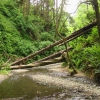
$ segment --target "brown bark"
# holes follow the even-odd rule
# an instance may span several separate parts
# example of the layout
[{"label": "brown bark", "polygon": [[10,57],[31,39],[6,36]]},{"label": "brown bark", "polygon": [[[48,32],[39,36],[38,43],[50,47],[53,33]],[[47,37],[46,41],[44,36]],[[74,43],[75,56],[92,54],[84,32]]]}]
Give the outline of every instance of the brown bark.
[{"label": "brown bark", "polygon": [[65,57],[61,56],[59,57],[54,59],[43,61],[38,62],[36,63],[24,65],[19,65],[11,66],[10,68],[11,70],[16,69],[20,69],[29,68],[41,66],[49,64],[51,64],[63,61],[63,58]]},{"label": "brown bark", "polygon": [[99,36],[100,38],[100,19],[99,8],[98,1],[97,0],[93,0],[95,12],[96,17],[97,21],[97,25]]},{"label": "brown bark", "polygon": [[[63,39],[62,39],[58,41],[40,50],[30,55],[28,55],[28,56],[21,59],[12,63],[11,65],[19,64],[25,62],[31,58],[37,55],[38,54],[39,54],[44,51],[49,49],[59,44],[63,43]],[[78,35],[80,36],[80,34],[83,35],[81,34],[86,34],[86,31],[92,28],[97,25],[97,21],[94,21],[94,22],[82,28],[77,31],[76,31],[64,39],[67,40],[69,42],[71,38],[72,38]]]},{"label": "brown bark", "polygon": [[[75,39],[80,36],[84,34],[84,32],[83,32],[71,38],[64,42],[66,43]],[[89,30],[92,30],[90,29],[89,29],[85,31],[85,34],[87,31],[87,34]],[[59,46],[64,45],[64,43],[60,43],[62,44],[59,44]]]},{"label": "brown bark", "polygon": [[[66,51],[67,50],[62,50],[49,56],[39,60],[35,62],[32,63],[35,63],[46,60],[51,59],[53,59],[55,57],[62,56],[60,55]],[[70,50],[74,48],[70,47],[67,49]]]},{"label": "brown bark", "polygon": [[27,18],[29,14],[30,8],[30,0],[23,0],[23,13],[24,17],[26,17]]}]

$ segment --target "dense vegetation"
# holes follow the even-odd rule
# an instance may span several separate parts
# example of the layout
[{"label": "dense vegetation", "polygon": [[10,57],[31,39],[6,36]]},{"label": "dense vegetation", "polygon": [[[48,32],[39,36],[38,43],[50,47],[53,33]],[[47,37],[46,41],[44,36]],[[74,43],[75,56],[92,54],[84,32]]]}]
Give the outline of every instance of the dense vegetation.
[{"label": "dense vegetation", "polygon": [[[95,12],[91,5],[88,6],[88,10],[86,4],[83,4],[79,7],[77,12],[75,16],[73,17],[69,14],[63,10],[64,4],[64,2],[62,2],[60,7],[54,9],[54,12],[51,12],[51,10],[54,6],[52,0],[49,3],[46,1],[43,3],[48,6],[42,8],[41,10],[41,2],[40,2],[35,5],[29,4],[25,5],[24,3],[19,0],[1,0],[0,3],[0,59],[0,66],[2,67],[5,62],[6,62],[9,58],[11,63],[12,62],[19,58],[24,57],[37,51],[51,44],[60,39],[59,34],[63,37],[70,35],[73,32],[81,28],[90,23],[96,19]],[[88,35],[83,35],[67,44],[69,45],[67,46],[72,46],[74,49],[71,51],[69,53],[74,66],[79,69],[85,72],[89,77],[94,78],[98,81],[98,79],[100,76],[100,41],[97,27],[94,27],[94,28],[88,31]],[[33,61],[45,57],[53,53],[64,49],[66,47],[62,46],[57,46],[49,50],[45,51],[39,55],[38,55],[31,60]]]}]

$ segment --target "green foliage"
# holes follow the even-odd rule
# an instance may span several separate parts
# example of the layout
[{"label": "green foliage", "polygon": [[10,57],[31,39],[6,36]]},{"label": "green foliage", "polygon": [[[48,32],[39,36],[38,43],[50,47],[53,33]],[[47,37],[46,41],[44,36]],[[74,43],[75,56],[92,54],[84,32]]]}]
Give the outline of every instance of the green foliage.
[{"label": "green foliage", "polygon": [[[53,43],[49,41],[42,41],[44,42],[40,42],[39,47],[39,49],[45,48],[45,47],[50,45],[51,44]],[[41,57],[45,57],[49,55],[54,52],[54,49],[52,48],[48,50],[47,50],[40,54]]]},{"label": "green foliage", "polygon": [[1,43],[0,48],[0,54],[4,61],[5,61],[10,57],[13,61],[13,57],[15,57],[15,55],[20,56],[26,56],[38,50],[32,42],[34,42],[30,40],[34,40],[39,38],[39,32],[43,30],[43,26],[42,25],[43,21],[39,18],[41,17],[37,17],[33,15],[28,17],[30,18],[27,21],[23,16],[23,15],[18,8],[16,2],[13,0],[2,0],[4,1],[0,1],[0,45]]},{"label": "green foliage", "polygon": [[[0,0],[0,13],[5,16],[7,17],[11,17],[12,15],[15,17],[17,17],[13,15],[15,14],[15,5],[16,5],[14,1],[12,0],[1,0],[3,1]],[[12,9],[12,10],[11,11],[11,9]]]},{"label": "green foliage", "polygon": [[7,70],[0,70],[0,74],[9,74],[10,70],[9,71]]},{"label": "green foliage", "polygon": [[54,41],[53,37],[54,37],[52,33],[44,32],[42,32],[41,35],[41,41],[52,41],[53,42]]},{"label": "green foliage", "polygon": [[15,52],[14,51],[15,43],[17,42],[16,35],[17,37],[20,36],[19,33],[13,25],[13,24],[14,23],[9,20],[5,18],[6,17],[0,14],[0,43],[1,41],[0,49],[0,53],[3,53],[5,55],[11,53]]},{"label": "green foliage", "polygon": [[[74,53],[76,53],[78,54],[74,56],[74,59],[77,60],[77,59],[80,61],[76,61],[77,63],[82,62],[81,63],[85,61],[86,61],[86,65],[88,63],[94,65],[92,66],[97,66],[95,65],[99,64],[100,59],[99,61],[100,57],[100,56],[98,56],[100,53],[100,45],[97,43],[95,43],[95,44],[89,47],[83,48],[77,48],[77,45],[74,51]],[[83,61],[81,61],[81,60],[82,60]],[[81,66],[80,65],[80,67],[81,67]]]},{"label": "green foliage", "polygon": [[3,59],[0,59],[0,70],[1,68],[4,63]]},{"label": "green foliage", "polygon": [[0,59],[0,73],[3,74],[8,74],[10,71],[10,67],[9,63],[6,63],[5,65],[4,61]]},{"label": "green foliage", "polygon": [[5,71],[9,71],[10,69],[10,64],[7,63],[7,64],[2,67],[1,69]]},{"label": "green foliage", "polygon": [[30,15],[26,23],[26,34],[29,34],[30,35],[32,39],[39,40],[40,38],[40,34],[44,29],[43,30],[44,27],[43,26],[44,20],[38,16],[36,15],[37,16],[31,15]]},{"label": "green foliage", "polygon": [[72,60],[73,64],[79,69],[80,69],[86,73],[89,77],[97,79],[96,80],[97,82],[99,78],[98,78],[100,75],[100,66],[99,68],[100,62],[100,55],[99,57],[100,53],[100,41],[98,37],[97,29],[95,28],[90,32],[92,33],[87,36],[83,35],[85,36],[80,37],[74,42],[76,42],[75,45],[73,41],[71,44],[72,45],[73,45],[75,49],[74,48],[73,52],[70,53]]},{"label": "green foliage", "polygon": [[[70,41],[70,45],[74,47],[74,50],[71,52],[70,53],[72,60],[72,61],[74,65],[75,66],[79,69],[80,69],[86,73],[89,77],[94,78],[95,78],[96,81],[98,81],[100,76],[100,67],[98,67],[100,63],[100,39],[99,39],[97,27],[94,27],[94,28],[88,31],[87,34],[83,35],[76,39],[71,42]],[[88,5],[82,4],[79,8],[75,17],[74,16],[75,24],[74,22],[71,26],[70,24],[69,31],[73,32],[71,31],[75,30],[74,31],[79,29],[83,27],[89,23],[95,20],[95,13],[93,7],[90,5],[86,6]]]},{"label": "green foliage", "polygon": [[91,22],[93,22],[95,19],[95,12],[92,5],[88,5],[87,7],[87,5],[83,3],[84,4],[81,4],[80,8],[79,6],[77,13],[76,11],[76,16],[74,18],[74,22],[71,26],[70,30],[73,30],[74,28],[74,31],[79,29],[85,26]]},{"label": "green foliage", "polygon": [[[37,50],[35,46],[34,47],[33,43],[28,40],[24,39],[20,39],[22,40],[18,41],[18,44],[15,45],[18,46],[14,49],[16,50],[15,53],[17,55],[22,56],[26,56],[36,51]],[[17,52],[16,53],[16,51],[17,51]]]},{"label": "green foliage", "polygon": [[[11,58],[12,61],[19,57],[23,57],[33,53],[52,44],[55,40],[54,36],[55,32],[55,24],[54,22],[49,20],[50,22],[48,26],[47,23],[47,18],[43,18],[47,15],[43,16],[42,16],[39,9],[38,13],[33,15],[33,13],[35,13],[37,12],[32,10],[35,7],[31,7],[31,14],[30,15],[29,14],[27,19],[25,18],[24,18],[23,14],[15,1],[16,0],[1,0],[0,3],[0,59],[0,66],[4,65],[4,62],[8,61],[6,60],[10,58]],[[87,74],[92,77],[95,77],[96,81],[97,81],[100,76],[100,41],[98,37],[98,32],[96,27],[93,29],[89,30],[87,35],[84,35],[70,42],[69,47],[70,45],[75,48],[74,49],[70,54],[74,65],[75,66],[83,71]],[[82,4],[82,6],[80,6],[77,14],[74,19],[70,16],[69,17],[68,22],[64,23],[62,23],[68,14],[69,13],[65,14],[64,13],[63,11],[62,20],[61,18],[59,26],[58,30],[61,35],[66,36],[64,35],[68,36],[72,32],[81,28],[94,20],[95,18],[94,9],[93,11],[92,6],[89,5],[87,10],[87,8],[86,5]],[[57,46],[55,47],[50,49],[34,57],[31,61],[40,59],[41,58],[45,57],[58,51],[65,49],[65,47],[63,46]],[[9,64],[5,65],[2,72],[5,72],[9,70]],[[46,24],[49,28],[49,31],[47,32],[46,28]],[[49,17],[54,15],[52,13],[52,12],[50,12]],[[51,1],[51,9],[53,5]],[[63,63],[63,65],[66,65],[68,63]],[[53,17],[49,18],[52,19],[52,18]],[[68,24],[68,28],[67,26]]]},{"label": "green foliage", "polygon": [[64,67],[68,66],[68,63],[67,62],[63,62],[62,65]]}]

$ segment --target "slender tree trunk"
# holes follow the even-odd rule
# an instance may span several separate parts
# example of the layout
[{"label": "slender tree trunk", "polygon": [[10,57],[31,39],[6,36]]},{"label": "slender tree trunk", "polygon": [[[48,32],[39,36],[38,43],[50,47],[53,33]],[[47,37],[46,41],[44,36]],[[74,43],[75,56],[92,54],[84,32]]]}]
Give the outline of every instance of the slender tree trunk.
[{"label": "slender tree trunk", "polygon": [[49,19],[50,21],[49,14],[49,10],[50,4],[49,0],[47,0],[46,5],[46,23],[47,21],[46,29],[47,33],[49,30]]},{"label": "slender tree trunk", "polygon": [[99,36],[100,39],[100,17],[99,8],[98,1],[97,0],[93,0],[95,12],[97,21],[97,25]]},{"label": "slender tree trunk", "polygon": [[28,18],[29,13],[30,9],[30,0],[23,0],[23,13],[24,17]]},{"label": "slender tree trunk", "polygon": [[56,29],[56,35],[57,33],[59,37],[63,39],[63,43],[64,43],[67,55],[66,54],[67,58],[66,56],[69,66],[70,67],[73,69],[74,73],[76,73],[76,71],[73,65],[72,61],[68,52],[66,40],[59,32],[59,30],[58,30],[60,25],[60,21],[62,18],[63,10],[65,2],[65,0],[62,0],[61,4],[60,13],[57,26]]},{"label": "slender tree trunk", "polygon": [[56,23],[55,28],[55,39],[57,35],[58,24],[59,20],[58,22],[58,0],[56,0],[55,3],[55,25]]}]

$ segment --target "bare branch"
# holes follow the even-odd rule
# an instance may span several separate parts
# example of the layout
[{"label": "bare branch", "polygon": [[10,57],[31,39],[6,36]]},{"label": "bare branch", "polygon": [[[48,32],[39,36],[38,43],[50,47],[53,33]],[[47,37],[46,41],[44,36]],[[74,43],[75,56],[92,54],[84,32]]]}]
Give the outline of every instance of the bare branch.
[{"label": "bare branch", "polygon": [[76,9],[73,13],[68,13],[71,15],[75,13],[76,13],[76,12],[82,3],[83,4],[88,4],[89,5],[93,3],[90,1],[86,1],[84,2],[79,2],[79,3]]}]

